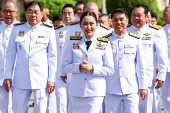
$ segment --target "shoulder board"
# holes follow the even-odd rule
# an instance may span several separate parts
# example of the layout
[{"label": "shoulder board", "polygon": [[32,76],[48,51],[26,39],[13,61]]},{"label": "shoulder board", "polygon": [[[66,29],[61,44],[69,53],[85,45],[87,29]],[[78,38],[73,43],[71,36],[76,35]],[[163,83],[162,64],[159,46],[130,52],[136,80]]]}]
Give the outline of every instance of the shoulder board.
[{"label": "shoulder board", "polygon": [[132,24],[128,24],[127,27],[130,27],[131,25]]},{"label": "shoulder board", "polygon": [[42,22],[43,24],[47,26],[52,28],[53,26],[50,25],[44,22]]},{"label": "shoulder board", "polygon": [[163,25],[159,25],[162,26],[167,25],[165,24],[161,24]]},{"label": "shoulder board", "polygon": [[14,24],[14,26],[21,25],[25,23],[26,22],[22,22]]},{"label": "shoulder board", "polygon": [[100,24],[100,26],[108,30],[110,29],[110,27],[103,24]]},{"label": "shoulder board", "polygon": [[73,21],[75,22],[70,22],[70,25],[78,24],[80,22],[78,21]]},{"label": "shoulder board", "polygon": [[150,27],[155,29],[158,30],[163,26],[157,25],[149,25]]},{"label": "shoulder board", "polygon": [[108,43],[109,39],[101,37],[97,37],[97,40],[100,41]]},{"label": "shoulder board", "polygon": [[107,38],[113,34],[111,33],[108,34],[100,38]]},{"label": "shoulder board", "polygon": [[55,30],[59,28],[63,27],[63,25],[61,25],[56,27],[53,29]]},{"label": "shoulder board", "polygon": [[80,36],[70,36],[70,40],[81,40],[83,38]]},{"label": "shoulder board", "polygon": [[133,33],[129,32],[129,35],[138,39],[140,39],[140,36]]}]

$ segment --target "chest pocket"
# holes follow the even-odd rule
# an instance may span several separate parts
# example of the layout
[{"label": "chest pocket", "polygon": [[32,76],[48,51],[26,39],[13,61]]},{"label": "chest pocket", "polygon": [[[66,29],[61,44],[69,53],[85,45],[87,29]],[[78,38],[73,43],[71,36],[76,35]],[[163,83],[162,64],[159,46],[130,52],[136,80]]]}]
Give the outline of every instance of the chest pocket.
[{"label": "chest pocket", "polygon": [[15,42],[24,43],[25,43],[25,38],[23,37],[17,36],[15,40]]},{"label": "chest pocket", "polygon": [[124,50],[125,54],[134,54],[135,52],[135,48],[125,48]]},{"label": "chest pocket", "polygon": [[48,38],[38,38],[36,42],[38,44],[42,44],[47,45],[48,41]]},{"label": "chest pocket", "polygon": [[143,46],[146,48],[152,48],[153,46],[153,44],[151,40],[143,40]]}]

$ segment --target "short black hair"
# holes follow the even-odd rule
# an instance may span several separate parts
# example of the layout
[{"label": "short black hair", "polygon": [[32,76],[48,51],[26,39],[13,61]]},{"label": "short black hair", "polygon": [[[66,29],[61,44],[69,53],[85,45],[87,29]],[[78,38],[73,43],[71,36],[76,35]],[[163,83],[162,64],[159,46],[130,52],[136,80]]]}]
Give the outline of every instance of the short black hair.
[{"label": "short black hair", "polygon": [[108,14],[102,13],[99,15],[99,18],[105,16],[109,18]]},{"label": "short black hair", "polygon": [[137,8],[141,7],[145,10],[144,11],[145,16],[147,16],[149,11],[150,11],[148,7],[149,6],[147,6],[144,4],[139,4],[135,5],[132,9],[133,12],[134,8]]},{"label": "short black hair", "polygon": [[117,9],[112,12],[111,13],[111,19],[112,19],[114,14],[117,13],[124,13],[127,18],[128,18],[128,12],[123,8],[119,8]]},{"label": "short black hair", "polygon": [[86,3],[83,1],[78,1],[75,6],[80,5],[78,4],[83,4],[85,7]]},{"label": "short black hair", "polygon": [[53,17],[53,23],[56,21],[62,21],[62,19],[61,14],[57,13],[59,14],[55,14]]},{"label": "short black hair", "polygon": [[156,13],[152,12],[151,13],[151,17],[156,18],[157,21],[157,17]]},{"label": "short black hair", "polygon": [[68,7],[72,8],[73,10],[74,16],[76,13],[76,8],[71,4],[67,4],[63,7],[62,12],[63,14],[63,10]]},{"label": "short black hair", "polygon": [[25,8],[25,10],[26,12],[28,8],[33,5],[36,4],[40,7],[40,11],[42,12],[43,10],[43,6],[40,2],[34,1],[32,1],[28,3]]},{"label": "short black hair", "polygon": [[96,13],[90,12],[92,11],[88,11],[86,12],[85,12],[81,15],[80,20],[80,25],[82,21],[82,19],[86,16],[91,16],[95,18],[96,24],[97,22],[97,18],[95,14]]},{"label": "short black hair", "polygon": [[99,12],[102,13],[102,9],[99,9]]}]

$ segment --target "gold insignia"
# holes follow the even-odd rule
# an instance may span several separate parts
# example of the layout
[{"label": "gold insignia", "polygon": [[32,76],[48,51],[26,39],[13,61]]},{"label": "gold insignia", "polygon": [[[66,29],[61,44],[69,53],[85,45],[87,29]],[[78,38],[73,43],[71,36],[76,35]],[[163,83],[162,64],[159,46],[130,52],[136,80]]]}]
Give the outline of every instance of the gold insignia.
[{"label": "gold insignia", "polygon": [[157,25],[149,25],[150,27],[155,29],[158,30],[163,26]]},{"label": "gold insignia", "polygon": [[134,37],[138,39],[140,38],[140,36],[132,33],[130,32],[129,31],[129,35]]},{"label": "gold insignia", "polygon": [[75,22],[70,22],[70,25],[78,24],[80,22],[78,21],[73,21]]},{"label": "gold insignia", "polygon": [[148,36],[152,34],[147,33],[143,35],[145,35]]},{"label": "gold insignia", "polygon": [[110,28],[110,27],[103,24],[100,24],[100,26],[104,28],[109,30]]},{"label": "gold insignia", "polygon": [[108,34],[100,38],[107,38],[113,34],[111,33]]},{"label": "gold insignia", "polygon": [[53,26],[50,25],[44,22],[42,22],[43,24],[47,26],[52,28]]},{"label": "gold insignia", "polygon": [[99,44],[95,44],[97,45],[96,49],[105,50],[105,46],[104,48],[105,45],[102,45],[101,41]]},{"label": "gold insignia", "polygon": [[55,27],[54,30],[60,28],[64,26],[62,25]]},{"label": "gold insignia", "polygon": [[83,38],[80,36],[70,36],[70,40],[81,40]]},{"label": "gold insignia", "polygon": [[130,27],[131,25],[132,24],[128,24],[127,27]]},{"label": "gold insignia", "polygon": [[104,42],[108,42],[108,39],[106,38],[98,37],[97,40],[100,41]]},{"label": "gold insignia", "polygon": [[26,22],[22,22],[14,24],[14,26],[21,25],[25,23]]}]

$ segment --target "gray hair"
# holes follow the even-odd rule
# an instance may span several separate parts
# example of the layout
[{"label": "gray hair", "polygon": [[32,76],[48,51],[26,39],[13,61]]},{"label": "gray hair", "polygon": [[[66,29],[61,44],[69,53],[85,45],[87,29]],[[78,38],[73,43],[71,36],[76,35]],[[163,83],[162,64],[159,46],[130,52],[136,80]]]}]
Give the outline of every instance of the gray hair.
[{"label": "gray hair", "polygon": [[16,2],[13,0],[6,0],[2,3],[1,8],[2,11],[4,5],[8,2],[9,2],[9,1],[14,3],[16,10],[18,10],[18,6]]}]

